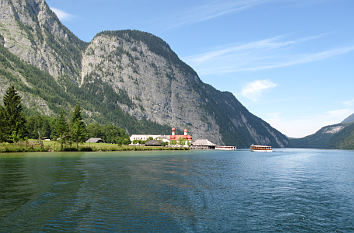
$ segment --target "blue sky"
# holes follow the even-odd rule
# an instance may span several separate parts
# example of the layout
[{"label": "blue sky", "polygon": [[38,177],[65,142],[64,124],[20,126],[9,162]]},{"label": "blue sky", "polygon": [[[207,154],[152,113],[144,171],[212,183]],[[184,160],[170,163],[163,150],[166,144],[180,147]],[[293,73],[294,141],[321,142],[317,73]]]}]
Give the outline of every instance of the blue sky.
[{"label": "blue sky", "polygon": [[354,111],[354,1],[350,0],[198,0],[191,1],[135,0],[130,1],[116,0],[46,0],[64,24],[80,38],[88,42],[99,32],[105,30],[136,29],[153,33],[166,41],[180,58],[195,69],[202,80],[220,90],[232,92],[251,112],[267,121],[274,127],[290,137],[301,137],[313,133],[323,126],[340,122]]}]

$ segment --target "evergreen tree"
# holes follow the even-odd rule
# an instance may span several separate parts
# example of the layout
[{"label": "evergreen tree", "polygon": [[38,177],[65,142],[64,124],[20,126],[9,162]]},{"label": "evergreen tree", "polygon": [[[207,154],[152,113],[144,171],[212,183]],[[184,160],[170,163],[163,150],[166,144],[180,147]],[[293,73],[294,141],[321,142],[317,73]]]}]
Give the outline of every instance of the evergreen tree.
[{"label": "evergreen tree", "polygon": [[[105,136],[104,132],[103,127],[97,123],[90,123],[87,127],[88,137],[91,138],[100,138],[104,139],[104,134]],[[107,142],[106,140],[105,142]]]},{"label": "evergreen tree", "polygon": [[14,87],[15,86],[10,86],[7,90],[3,99],[4,104],[4,108],[3,113],[4,117],[3,120],[5,125],[4,136],[6,141],[11,143],[16,142],[24,138],[25,134],[25,124],[26,122],[21,103],[22,98],[18,94]]},{"label": "evergreen tree", "polygon": [[26,126],[27,134],[28,138],[34,139],[39,138],[40,135],[43,138],[50,138],[51,136],[52,131],[52,127],[50,123],[50,117],[44,116],[41,115],[37,113],[37,114],[27,117],[26,121]]},{"label": "evergreen tree", "polygon": [[67,142],[69,129],[66,119],[66,115],[64,110],[62,109],[57,119],[57,121],[55,127],[55,132],[57,137],[58,137],[61,144],[61,150],[63,150],[63,147],[66,142]]},{"label": "evergreen tree", "polygon": [[5,111],[3,107],[1,105],[0,107],[0,142],[6,141],[5,140],[5,132],[7,131],[5,121]]},{"label": "evergreen tree", "polygon": [[71,123],[71,135],[72,139],[76,144],[77,149],[80,142],[81,143],[82,143],[86,141],[87,137],[86,125],[85,124],[82,117],[80,105],[76,105],[74,111],[73,117]]},{"label": "evergreen tree", "polygon": [[111,124],[112,125],[105,125],[104,128],[104,138],[105,142],[114,143],[120,145],[127,144],[131,143],[130,142],[129,136],[126,134],[125,130],[120,128],[116,126]]},{"label": "evergreen tree", "polygon": [[87,126],[88,136],[94,138],[102,138],[104,142],[108,143],[112,143],[120,145],[125,144],[130,144],[130,142],[129,135],[124,131],[126,130],[122,129],[115,125],[111,124],[105,125],[101,125],[97,123],[92,123]]}]

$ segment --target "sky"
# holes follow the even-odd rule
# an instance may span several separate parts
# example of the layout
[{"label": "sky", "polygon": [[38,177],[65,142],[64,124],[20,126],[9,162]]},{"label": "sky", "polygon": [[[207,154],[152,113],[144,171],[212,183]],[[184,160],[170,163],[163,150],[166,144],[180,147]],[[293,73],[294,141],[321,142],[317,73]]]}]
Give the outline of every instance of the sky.
[{"label": "sky", "polygon": [[50,7],[57,15],[63,24],[84,41],[90,41],[97,33],[106,30],[136,29],[152,33],[166,41],[182,60],[195,69],[203,82],[210,84],[219,90],[231,92],[249,111],[261,118],[289,137],[301,137],[314,133],[322,127],[340,122],[354,111],[354,0],[178,0],[172,1],[152,0],[46,0]]}]

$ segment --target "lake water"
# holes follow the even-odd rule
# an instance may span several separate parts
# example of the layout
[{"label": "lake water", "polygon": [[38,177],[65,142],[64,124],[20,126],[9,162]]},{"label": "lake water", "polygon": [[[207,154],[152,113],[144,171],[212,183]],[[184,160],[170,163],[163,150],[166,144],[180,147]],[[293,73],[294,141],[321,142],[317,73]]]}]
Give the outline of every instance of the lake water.
[{"label": "lake water", "polygon": [[55,232],[60,231],[75,232],[79,231],[90,232],[354,232],[354,151],[285,149],[280,149],[270,153],[253,153],[246,150],[230,151],[146,152],[102,153],[56,153],[0,154],[0,232]]}]

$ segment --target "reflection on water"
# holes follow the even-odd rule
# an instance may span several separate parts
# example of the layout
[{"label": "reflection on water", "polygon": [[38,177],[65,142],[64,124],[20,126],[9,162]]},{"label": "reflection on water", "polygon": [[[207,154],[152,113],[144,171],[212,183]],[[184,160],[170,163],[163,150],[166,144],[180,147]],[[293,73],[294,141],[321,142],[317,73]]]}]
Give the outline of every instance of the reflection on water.
[{"label": "reflection on water", "polygon": [[0,232],[25,232],[78,231],[95,232],[99,231],[164,232],[270,232],[278,231],[300,232],[354,232],[354,152],[348,151],[304,150],[278,150],[271,154],[253,153],[246,151],[174,152],[100,153],[16,154],[0,155]]},{"label": "reflection on water", "polygon": [[24,157],[8,160],[0,160],[0,219],[6,216],[14,211],[23,205],[28,202],[33,194],[31,189],[30,184],[24,173]]},{"label": "reflection on water", "polygon": [[24,155],[14,155],[14,157],[5,158],[0,160],[1,189],[0,210],[0,229],[31,229],[31,231],[44,230],[43,226],[52,218],[56,218],[58,214],[71,205],[70,201],[78,191],[83,177],[82,172],[79,168],[80,158],[76,157],[67,158],[63,156],[43,158],[39,157],[28,158]]}]

